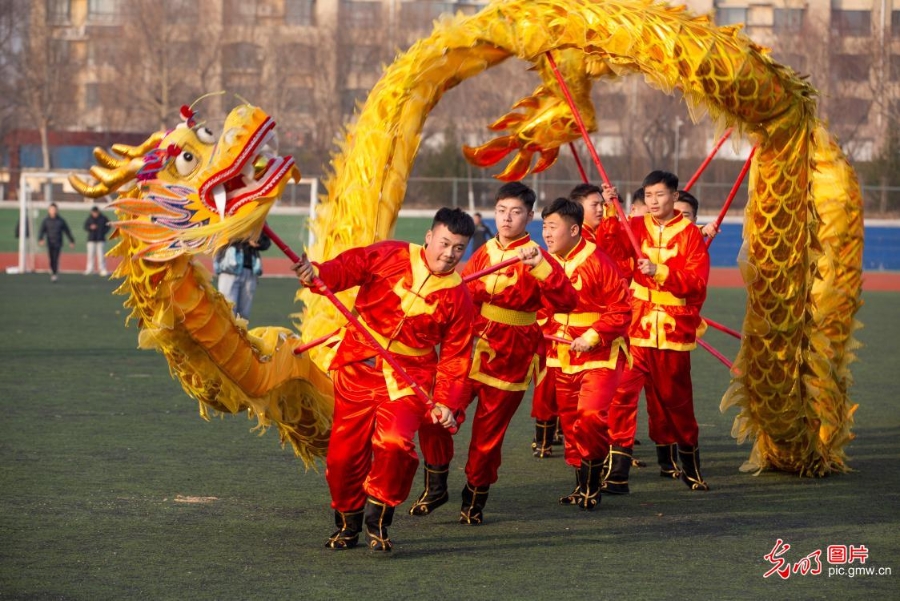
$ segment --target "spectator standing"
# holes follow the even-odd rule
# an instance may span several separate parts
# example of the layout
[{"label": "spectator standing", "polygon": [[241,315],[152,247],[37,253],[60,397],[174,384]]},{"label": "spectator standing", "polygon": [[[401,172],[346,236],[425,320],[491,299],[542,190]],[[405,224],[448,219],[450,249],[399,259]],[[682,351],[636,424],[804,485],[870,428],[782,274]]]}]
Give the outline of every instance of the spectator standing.
[{"label": "spectator standing", "polygon": [[59,258],[63,242],[64,233],[70,240],[69,247],[74,248],[75,241],[67,223],[59,214],[57,204],[51,203],[48,208],[48,214],[42,222],[39,232],[39,245],[44,246],[46,237],[46,244],[48,251],[51,273],[51,281],[56,283],[58,276]]},{"label": "spectator standing", "polygon": [[262,267],[260,252],[268,249],[271,245],[271,240],[262,232],[257,239],[232,244],[219,253],[214,262],[214,268],[218,278],[218,289],[226,299],[232,302],[234,313],[248,320],[259,278],[262,274]]},{"label": "spectator standing", "polygon": [[105,264],[105,241],[110,228],[109,219],[103,215],[97,206],[93,206],[84,224],[84,228],[87,233],[87,241],[86,245],[87,253],[87,261],[84,275],[92,275],[95,263],[98,273],[102,276],[108,276],[108,272]]},{"label": "spectator standing", "polygon": [[471,244],[471,250],[473,252],[485,244],[490,239],[495,235],[483,221],[482,216],[479,212],[473,213],[473,219],[475,226],[475,232],[472,237]]}]

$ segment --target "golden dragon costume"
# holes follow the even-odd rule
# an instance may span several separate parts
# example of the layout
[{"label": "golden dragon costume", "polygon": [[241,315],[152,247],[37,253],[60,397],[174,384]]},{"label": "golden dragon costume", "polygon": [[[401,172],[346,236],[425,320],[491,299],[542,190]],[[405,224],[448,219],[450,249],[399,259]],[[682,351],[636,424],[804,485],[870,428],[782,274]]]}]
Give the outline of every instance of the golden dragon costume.
[{"label": "golden dragon costume", "polygon": [[[815,90],[794,72],[772,60],[767,50],[751,42],[737,27],[715,27],[707,17],[648,1],[496,0],[475,16],[443,16],[429,38],[420,40],[388,67],[348,130],[325,183],[328,193],[312,225],[317,239],[310,256],[327,259],[346,249],[390,237],[400,209],[426,117],[447,90],[513,56],[526,62],[540,73],[542,84],[490,128],[507,133],[478,148],[464,149],[470,161],[485,167],[514,154],[501,179],[517,179],[553,164],[561,146],[579,137],[572,114],[547,64],[546,53],[552,52],[589,129],[596,123],[589,96],[593,80],[642,75],[647,84],[667,94],[680,91],[695,122],[708,113],[721,131],[734,127],[733,140],[748,139],[758,147],[751,170],[741,264],[749,295],[742,344],[721,408],[740,407],[732,433],[739,440],[755,440],[748,465],[819,476],[847,469],[844,448],[851,439],[853,407],[848,397],[861,278],[862,242],[862,202],[855,175],[837,145],[816,116]],[[187,390],[209,406],[232,411],[248,406],[261,418],[281,424],[272,403],[248,402],[292,380],[254,384],[242,395],[233,390],[220,399],[219,384],[204,386],[195,384],[217,361],[192,339],[161,340],[162,333],[177,328],[184,310],[165,311],[165,307],[180,300],[178,279],[186,273],[197,280],[198,270],[185,250],[172,266],[142,256],[146,238],[139,238],[140,226],[119,226],[123,240],[114,252],[131,258],[117,273],[131,293],[143,329],[141,339],[161,347]],[[324,299],[301,290],[299,297],[305,304],[301,336],[306,342],[336,330],[344,320]],[[323,410],[324,404],[311,401],[314,389],[327,390],[320,371],[300,357],[293,372],[304,378],[305,404],[276,392],[282,413],[302,414]],[[194,251],[202,239],[221,246],[231,217],[218,224],[210,204],[209,221],[188,238]],[[220,343],[245,348],[248,357],[262,354],[251,335],[235,323]],[[214,294],[202,278],[180,295],[215,303]],[[257,213],[247,209],[248,231],[258,227],[269,204],[260,200]],[[309,351],[313,361],[321,367],[329,360],[326,346]],[[151,203],[142,187],[127,194]],[[127,204],[118,205],[125,214],[137,210]],[[205,172],[193,180],[202,192],[202,182]],[[352,300],[352,290],[341,294],[345,302]],[[205,366],[201,371],[190,365],[196,360]],[[224,305],[216,315],[228,319]],[[295,335],[280,331],[282,341]]]}]

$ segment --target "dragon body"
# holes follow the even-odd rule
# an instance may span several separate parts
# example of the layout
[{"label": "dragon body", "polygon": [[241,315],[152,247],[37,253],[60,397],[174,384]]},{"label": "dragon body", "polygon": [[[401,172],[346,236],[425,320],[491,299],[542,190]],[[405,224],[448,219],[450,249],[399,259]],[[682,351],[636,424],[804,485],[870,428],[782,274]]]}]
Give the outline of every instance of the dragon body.
[{"label": "dragon body", "polygon": [[[541,77],[541,85],[490,126],[499,136],[480,147],[463,149],[469,161],[485,166],[513,156],[500,178],[513,180],[553,165],[560,146],[578,138],[579,130],[545,57],[551,52],[589,129],[596,123],[589,93],[594,82],[614,77],[642,76],[648,85],[667,94],[680,91],[695,122],[708,113],[721,131],[734,127],[733,140],[748,139],[758,147],[750,172],[750,191],[740,264],[747,285],[748,301],[742,343],[721,408],[739,407],[733,433],[738,440],[754,440],[749,465],[818,476],[847,469],[844,447],[851,439],[853,407],[848,396],[861,277],[862,233],[861,199],[853,171],[817,117],[815,91],[809,83],[775,61],[735,27],[716,27],[704,16],[649,1],[497,0],[475,15],[442,16],[430,37],[420,40],[388,66],[345,134],[325,184],[328,192],[312,225],[317,240],[309,255],[325,260],[346,249],[392,237],[426,118],[447,90],[511,57],[527,62]],[[343,317],[323,298],[301,290],[297,298],[305,304],[297,334],[282,330],[247,331],[216,294],[192,255],[258,231],[282,183],[229,206],[235,194],[222,198],[221,188],[255,160],[256,148],[226,156],[218,153],[186,181],[169,170],[119,195],[121,243],[112,251],[126,258],[116,274],[140,324],[142,345],[161,349],[186,390],[205,406],[224,411],[250,410],[263,424],[274,423],[305,459],[322,454],[327,437],[330,385],[322,372],[329,360],[329,347],[318,346],[299,358],[290,356],[291,341],[318,339],[345,326]],[[193,220],[174,235],[161,210],[171,211],[172,196],[188,198]],[[146,148],[126,152],[137,161],[149,148],[168,149],[174,130]],[[341,293],[342,301],[352,305],[354,290]],[[183,183],[188,192],[165,189]]]}]

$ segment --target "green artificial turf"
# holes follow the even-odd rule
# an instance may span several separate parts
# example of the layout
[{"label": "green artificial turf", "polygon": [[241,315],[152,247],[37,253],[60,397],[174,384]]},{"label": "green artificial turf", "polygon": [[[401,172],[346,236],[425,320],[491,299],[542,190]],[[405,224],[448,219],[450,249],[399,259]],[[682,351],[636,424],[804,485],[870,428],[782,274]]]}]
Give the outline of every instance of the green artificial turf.
[{"label": "green artificial turf", "polygon": [[[530,392],[506,438],[499,482],[492,488],[483,526],[460,526],[456,519],[469,426],[463,426],[450,476],[451,502],[426,519],[407,516],[408,502],[399,508],[391,531],[396,546],[392,556],[378,557],[363,548],[337,553],[322,546],[334,527],[323,472],[309,471],[280,445],[275,431],[258,436],[244,415],[201,421],[195,403],[172,381],[162,355],[136,349],[137,328],[123,326],[122,298],[110,295],[117,283],[65,273],[55,285],[42,275],[0,276],[0,410],[0,599],[124,600],[129,599],[442,599],[883,599],[895,597],[900,576],[900,469],[900,411],[897,400],[898,293],[867,293],[859,318],[868,325],[857,336],[865,343],[854,366],[857,440],[848,448],[853,473],[815,480],[781,473],[745,474],[737,470],[750,451],[729,437],[735,411],[722,415],[717,408],[730,379],[724,367],[700,349],[694,353],[694,375],[704,474],[713,489],[707,493],[690,492],[683,484],[660,478],[652,467],[632,470],[630,496],[606,498],[592,514],[557,505],[557,497],[571,489],[572,474],[559,456],[539,461],[531,456]],[[295,286],[291,280],[263,278],[255,300],[252,325],[289,325]],[[892,576],[828,577],[824,551],[828,545],[866,545],[869,567],[892,568]],[[762,577],[773,565],[764,559],[779,538],[792,546],[784,556],[790,564],[821,549],[824,574]],[[745,303],[742,290],[712,289],[704,313],[714,320],[738,328]],[[653,463],[642,401],[636,455]],[[710,332],[706,339],[732,358],[738,345],[722,333]]]}]

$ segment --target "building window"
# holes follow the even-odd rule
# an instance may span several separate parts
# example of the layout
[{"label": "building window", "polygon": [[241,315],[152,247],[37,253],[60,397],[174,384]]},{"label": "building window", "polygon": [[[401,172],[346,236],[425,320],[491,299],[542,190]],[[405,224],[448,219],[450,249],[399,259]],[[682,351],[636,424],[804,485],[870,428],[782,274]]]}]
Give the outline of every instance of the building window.
[{"label": "building window", "polygon": [[287,96],[285,100],[285,108],[287,112],[293,113],[312,114],[314,105],[314,90],[310,87],[289,87],[286,91]]},{"label": "building window", "polygon": [[900,36],[900,10],[895,10],[891,12],[891,32],[892,36]]},{"label": "building window", "polygon": [[88,53],[87,60],[88,64],[93,66],[108,65],[114,65],[117,57],[116,42],[113,38],[95,37],[88,40]]},{"label": "building window", "polygon": [[55,25],[66,25],[70,23],[70,14],[71,4],[70,0],[47,0],[46,13],[46,20],[48,24]]},{"label": "building window", "polygon": [[831,15],[831,28],[833,34],[844,36],[867,36],[871,35],[871,11],[836,10],[832,10]]},{"label": "building window", "polygon": [[65,40],[55,39],[50,39],[50,61],[52,65],[63,65],[68,63],[70,57],[69,42]]},{"label": "building window", "polygon": [[380,51],[378,46],[361,44],[348,47],[347,51],[349,55],[348,65],[351,72],[367,72],[377,69],[380,64]]},{"label": "building window", "polygon": [[805,72],[807,60],[805,55],[796,53],[779,53],[775,55],[776,60],[782,64],[790,67],[799,72]]},{"label": "building window", "polygon": [[285,24],[297,26],[315,26],[315,0],[284,0],[285,4]]},{"label": "building window", "polygon": [[783,9],[775,8],[773,12],[773,31],[776,33],[794,33],[800,31],[803,23],[804,9]]},{"label": "building window", "polygon": [[892,81],[900,81],[900,55],[895,54],[890,56],[890,61],[889,76]]},{"label": "building window", "polygon": [[736,24],[745,24],[747,21],[747,8],[716,8],[716,24],[720,26]]},{"label": "building window", "polygon": [[225,70],[230,71],[258,72],[261,68],[261,49],[255,44],[242,42],[226,45],[223,50],[223,66]]},{"label": "building window", "polygon": [[346,89],[342,91],[341,98],[341,107],[343,115],[349,115],[355,113],[357,102],[363,103],[369,90],[361,89]]},{"label": "building window", "polygon": [[279,47],[278,52],[280,58],[283,71],[288,71],[292,73],[312,74],[315,70],[315,48],[311,45],[300,43],[283,44]]},{"label": "building window", "polygon": [[868,81],[870,68],[869,60],[869,56],[865,55],[841,54],[837,54],[832,57],[832,66],[835,74],[838,80],[861,82]]},{"label": "building window", "polygon": [[88,20],[92,22],[116,22],[121,19],[124,13],[123,0],[89,0],[88,5]]},{"label": "building window", "polygon": [[871,101],[861,98],[843,97],[834,99],[830,107],[830,121],[835,124],[849,125],[854,126],[867,124]]},{"label": "building window", "polygon": [[371,1],[363,1],[341,0],[339,14],[339,22],[352,29],[376,29],[380,26],[382,14],[382,7],[381,2]]},{"label": "building window", "polygon": [[167,22],[171,24],[182,23],[195,23],[199,17],[199,3],[195,0],[165,0],[164,8]]},{"label": "building window", "polygon": [[223,8],[224,12],[223,19],[225,24],[232,25],[254,25],[256,21],[257,9],[257,0],[226,0]]}]

